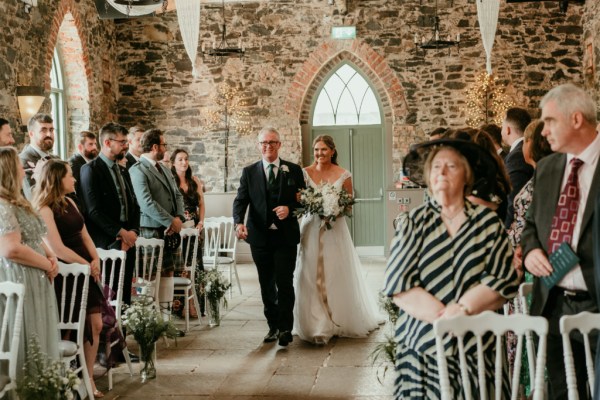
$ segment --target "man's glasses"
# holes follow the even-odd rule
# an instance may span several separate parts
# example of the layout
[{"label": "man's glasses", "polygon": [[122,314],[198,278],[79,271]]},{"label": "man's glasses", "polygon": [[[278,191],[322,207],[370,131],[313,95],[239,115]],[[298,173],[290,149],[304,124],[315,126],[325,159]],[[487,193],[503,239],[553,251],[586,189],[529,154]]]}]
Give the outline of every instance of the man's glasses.
[{"label": "man's glasses", "polygon": [[168,143],[159,143],[159,146],[164,146],[166,149],[168,145],[166,144]]},{"label": "man's glasses", "polygon": [[269,146],[273,147],[281,142],[278,141],[263,141],[258,143],[263,147],[265,147]]},{"label": "man's glasses", "polygon": [[119,140],[113,138],[109,138],[110,141],[116,142],[123,146],[125,146],[126,145],[128,141],[127,139]]}]

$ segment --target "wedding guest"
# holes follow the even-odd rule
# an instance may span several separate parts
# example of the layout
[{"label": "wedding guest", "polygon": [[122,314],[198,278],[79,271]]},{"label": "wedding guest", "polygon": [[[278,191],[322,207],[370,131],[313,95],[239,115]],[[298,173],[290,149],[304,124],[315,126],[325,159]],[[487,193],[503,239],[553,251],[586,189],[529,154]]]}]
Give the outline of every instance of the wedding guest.
[{"label": "wedding guest", "polygon": [[5,118],[0,118],[0,147],[3,146],[12,146],[15,144],[15,140],[13,136],[12,130],[8,121],[9,120],[3,119]]},{"label": "wedding guest", "polygon": [[126,159],[126,169],[129,170],[129,168],[139,161],[140,156],[143,153],[141,145],[141,138],[145,130],[141,126],[137,125],[130,128],[127,135],[128,143],[128,150],[125,157]]},{"label": "wedding guest", "polygon": [[[302,340],[318,344],[326,344],[333,336],[350,337],[364,337],[377,327],[381,319],[376,301],[369,291],[365,282],[363,268],[355,248],[345,218],[339,214],[335,221],[330,221],[331,229],[324,229],[322,220],[318,214],[308,214],[301,219],[301,239],[295,277],[295,291],[299,301],[294,304],[294,330]],[[315,138],[313,142],[314,163],[303,169],[306,185],[314,189],[316,193],[323,194],[323,184],[329,184],[339,192],[343,190],[352,197],[353,190],[351,173],[337,164],[337,151],[332,136],[322,135]],[[334,200],[339,203],[339,196]]]},{"label": "wedding guest", "polygon": [[78,151],[69,158],[68,162],[71,167],[73,175],[76,181],[75,186],[78,197],[81,197],[80,174],[81,167],[97,157],[98,153],[97,137],[93,132],[87,131],[81,131],[79,135],[77,147]]},{"label": "wedding guest", "polygon": [[502,146],[502,140],[501,127],[493,123],[481,125],[480,130],[485,132],[490,136],[493,141],[493,144],[497,154],[503,161],[507,153]]},{"label": "wedding guest", "polygon": [[[40,176],[33,193],[33,205],[39,212],[48,228],[48,234],[45,241],[48,246],[57,256],[60,260],[66,263],[77,263],[89,265],[91,274],[90,278],[86,311],[84,353],[94,396],[96,398],[104,397],[103,393],[97,390],[93,376],[93,369],[98,349],[100,333],[102,329],[102,309],[103,295],[99,285],[100,279],[100,269],[99,258],[93,242],[86,229],[83,218],[73,200],[66,195],[74,191],[75,181],[71,168],[68,163],[60,160],[48,160],[42,167]],[[69,301],[72,290],[73,281],[68,279],[65,283],[59,276],[54,285],[57,298],[60,299],[63,285],[67,285],[67,301]],[[78,300],[72,312],[79,313]]]},{"label": "wedding guest", "polygon": [[[200,179],[192,174],[192,170],[189,164],[189,155],[184,149],[176,149],[171,156],[170,160],[172,165],[171,170],[175,179],[177,186],[183,197],[184,207],[184,227],[195,227],[201,232],[203,228],[205,212],[204,197],[204,184]],[[202,259],[202,240],[200,239],[197,244],[198,248],[197,267],[198,270],[204,270]],[[200,303],[201,313],[204,314],[204,302]],[[189,314],[193,316],[192,309],[191,307]],[[184,250],[183,254],[187,254]],[[188,244],[184,243],[185,247]]]},{"label": "wedding guest", "polygon": [[[293,280],[297,254],[297,246],[300,240],[300,232],[297,218],[293,216],[293,210],[300,206],[296,198],[297,192],[305,187],[302,171],[299,165],[282,160],[279,156],[279,150],[282,145],[279,133],[273,127],[264,127],[259,134],[257,147],[263,158],[243,169],[237,194],[233,204],[233,215],[238,239],[246,240],[250,245],[252,256],[257,268],[265,316],[270,330],[262,341],[267,342],[278,341],[279,345],[286,346],[293,341],[292,331],[293,325],[293,311],[295,300]],[[246,211],[248,216],[246,223]]]},{"label": "wedding guest", "polygon": [[18,380],[22,377],[28,341],[36,336],[42,353],[46,354],[51,360],[59,360],[58,308],[51,282],[58,274],[57,260],[55,254],[44,244],[43,238],[46,234],[46,226],[22,194],[22,184],[25,174],[18,158],[17,151],[11,147],[0,147],[0,264],[0,282],[13,282],[25,284],[25,295],[22,326],[16,366]]},{"label": "wedding guest", "polygon": [[[515,297],[518,282],[515,270],[511,267],[512,251],[502,222],[490,208],[471,203],[467,198],[475,181],[482,179],[495,179],[497,166],[488,152],[471,142],[447,139],[420,145],[430,149],[423,169],[430,195],[428,202],[409,212],[401,214],[397,231],[391,246],[391,253],[385,275],[384,295],[391,296],[400,309],[395,336],[397,342],[395,398],[411,398],[434,399],[441,397],[436,357],[435,337],[432,323],[439,318],[450,318],[457,315],[474,315],[486,310],[497,310],[510,298]],[[461,383],[457,347],[451,345],[452,338],[446,336],[444,346],[452,352],[448,362],[452,394],[450,398],[461,398]],[[473,337],[465,343],[472,387],[478,392],[476,341]],[[492,386],[494,372],[493,343],[491,338],[484,343],[487,381]],[[507,373],[503,377],[503,398],[508,398]]]}]

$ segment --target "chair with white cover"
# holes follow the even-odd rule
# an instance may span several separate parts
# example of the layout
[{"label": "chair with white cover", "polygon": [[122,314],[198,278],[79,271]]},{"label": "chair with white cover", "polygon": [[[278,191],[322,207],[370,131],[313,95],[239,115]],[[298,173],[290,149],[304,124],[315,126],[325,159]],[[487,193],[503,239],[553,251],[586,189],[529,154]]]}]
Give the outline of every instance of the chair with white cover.
[{"label": "chair with white cover", "polygon": [[10,391],[16,388],[16,366],[18,355],[22,324],[23,315],[24,285],[12,282],[2,282],[0,285],[0,305],[2,305],[2,322],[0,334],[0,361],[6,364],[7,371],[0,371],[0,398]]},{"label": "chair with white cover", "polygon": [[[217,267],[226,266],[228,267],[229,282],[233,285],[233,275],[234,273],[240,294],[242,294],[242,290],[237,268],[236,256],[237,244],[237,237],[233,217],[228,217],[223,216],[219,217],[205,218],[205,221],[216,222],[221,225],[220,237],[219,254],[217,262]],[[233,289],[230,289],[230,299],[232,296]]]},{"label": "chair with white cover", "polygon": [[187,272],[187,277],[174,277],[174,290],[175,294],[184,294],[184,304],[186,327],[186,331],[189,331],[190,301],[193,301],[193,305],[196,311],[197,315],[200,315],[200,310],[196,288],[195,280],[197,261],[197,253],[199,237],[199,230],[195,228],[185,228],[180,231],[181,239],[181,260],[183,271]]},{"label": "chair with white cover", "polygon": [[155,301],[158,307],[161,271],[162,269],[164,242],[162,239],[138,237],[135,244],[136,250],[136,254],[134,274],[134,281],[131,286],[135,289],[135,295],[146,295],[152,297]]},{"label": "chair with white cover", "polygon": [[[495,364],[494,375],[495,399],[501,399],[503,362],[506,352],[503,345],[505,341],[504,334],[508,331],[512,331],[517,337],[517,344],[514,373],[511,380],[511,399],[516,400],[519,394],[519,376],[524,333],[528,331],[534,331],[539,337],[539,350],[536,362],[536,375],[533,384],[533,400],[540,400],[544,398],[544,374],[546,347],[546,339],[548,331],[548,321],[542,317],[536,317],[520,314],[515,314],[508,316],[498,314],[491,311],[487,311],[473,316],[459,316],[447,319],[439,319],[434,322],[434,330],[436,337],[437,362],[440,378],[442,400],[451,400],[451,391],[446,356],[444,350],[444,335],[451,334],[456,338],[458,345],[461,379],[461,386],[464,392],[464,399],[470,399],[475,398],[484,400],[488,398],[485,365],[483,357],[483,335],[489,332],[493,333],[495,337]],[[475,336],[477,344],[477,374],[480,393],[471,394],[469,370],[466,358],[464,337],[470,333]]]},{"label": "chair with white cover", "polygon": [[[76,336],[75,342],[68,340],[61,340],[59,344],[59,353],[63,362],[68,369],[71,365],[71,361],[77,360],[80,366],[73,371],[77,374],[82,373],[85,388],[90,399],[94,399],[93,391],[91,386],[90,375],[94,371],[88,371],[84,353],[84,332],[89,285],[90,269],[89,265],[74,263],[68,264],[58,261],[58,273],[62,278],[62,286],[58,301],[59,313],[59,321],[58,328],[61,330],[67,330]],[[71,280],[71,276],[73,280],[73,284],[70,291],[68,289],[67,280]],[[79,312],[75,313],[76,307],[79,307]],[[53,283],[56,284],[56,278]]]},{"label": "chair with white cover", "polygon": [[[98,248],[97,251],[100,261],[101,267],[101,274],[104,285],[109,287],[114,293],[114,298],[110,299],[109,304],[114,308],[117,319],[117,329],[123,334],[122,324],[121,320],[124,279],[126,252],[114,249],[108,250]],[[126,344],[122,351],[124,357],[130,372],[131,377],[133,374],[133,369]],[[113,389],[113,371],[111,367],[108,371],[108,380],[109,390]],[[111,349],[121,342],[118,339],[110,343]]]},{"label": "chair with white cover", "polygon": [[559,324],[563,345],[563,352],[569,400],[578,400],[577,381],[571,343],[569,336],[571,332],[577,330],[583,335],[588,383],[591,393],[593,393],[595,380],[594,369],[594,362],[591,351],[589,334],[594,330],[600,330],[600,314],[596,313],[591,313],[586,311],[573,315],[566,315],[560,318]]}]

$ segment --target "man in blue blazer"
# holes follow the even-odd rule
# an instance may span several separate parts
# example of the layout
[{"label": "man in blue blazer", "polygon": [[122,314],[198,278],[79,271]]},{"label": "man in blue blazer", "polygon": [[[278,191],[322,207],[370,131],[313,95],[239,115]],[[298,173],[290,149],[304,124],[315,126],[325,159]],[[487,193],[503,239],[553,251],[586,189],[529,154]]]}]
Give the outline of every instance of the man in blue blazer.
[{"label": "man in blue blazer", "polygon": [[[263,340],[269,343],[278,339],[280,345],[287,346],[293,339],[291,333],[293,325],[293,310],[295,299],[293,284],[293,277],[300,234],[298,220],[292,213],[299,205],[296,194],[306,186],[300,166],[280,159],[278,154],[281,144],[279,133],[272,127],[263,128],[258,137],[262,160],[244,168],[241,176],[239,189],[233,205],[233,215],[237,237],[246,240],[250,245],[252,256],[257,268],[265,314],[269,327],[269,331]],[[245,223],[245,216],[248,208],[248,217]]]}]

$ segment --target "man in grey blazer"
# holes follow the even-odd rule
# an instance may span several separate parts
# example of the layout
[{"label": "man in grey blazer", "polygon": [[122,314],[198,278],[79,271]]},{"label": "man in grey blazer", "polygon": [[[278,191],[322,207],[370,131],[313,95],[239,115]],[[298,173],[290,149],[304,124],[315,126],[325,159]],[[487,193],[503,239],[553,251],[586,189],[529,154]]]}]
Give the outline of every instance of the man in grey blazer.
[{"label": "man in grey blazer", "polygon": [[19,158],[26,174],[23,184],[23,191],[25,196],[28,200],[32,200],[32,189],[35,183],[33,176],[35,168],[39,160],[43,159],[58,158],[58,157],[50,153],[53,147],[55,138],[54,133],[53,119],[50,115],[39,113],[31,117],[28,123],[28,132],[30,140],[29,144],[25,146],[19,155]]},{"label": "man in grey blazer", "polygon": [[[567,393],[562,343],[559,327],[559,319],[564,315],[576,314],[583,311],[598,312],[597,291],[594,275],[592,221],[594,216],[595,200],[600,190],[600,170],[597,166],[600,153],[600,137],[596,131],[596,108],[592,99],[583,89],[571,84],[564,84],[549,91],[541,101],[542,119],[545,125],[542,134],[556,153],[542,159],[537,166],[534,177],[535,186],[532,202],[526,217],[526,223],[522,236],[524,266],[535,276],[530,314],[545,316],[549,322],[547,358],[547,368],[549,379],[549,399],[567,399]],[[579,263],[571,268],[552,288],[548,288],[539,278],[551,275],[554,270],[548,259],[550,251],[549,246],[555,247],[560,243],[568,243],[579,259]],[[584,347],[582,335],[571,335],[571,344],[573,348],[579,399],[588,399]],[[595,338],[592,339],[594,353],[596,346]],[[570,205],[568,212],[565,205]]]},{"label": "man in grey blazer", "polygon": [[[158,129],[150,129],[143,134],[141,142],[143,152],[139,161],[129,169],[134,191],[140,208],[140,236],[148,238],[155,238],[164,239],[166,235],[170,235],[181,231],[184,218],[184,208],[183,197],[171,172],[159,162],[163,157],[167,146],[163,133]],[[165,314],[170,315],[170,304],[173,299],[173,277],[175,257],[174,252],[165,249],[163,256],[163,261],[159,294],[159,303],[167,304],[167,310]]]}]

